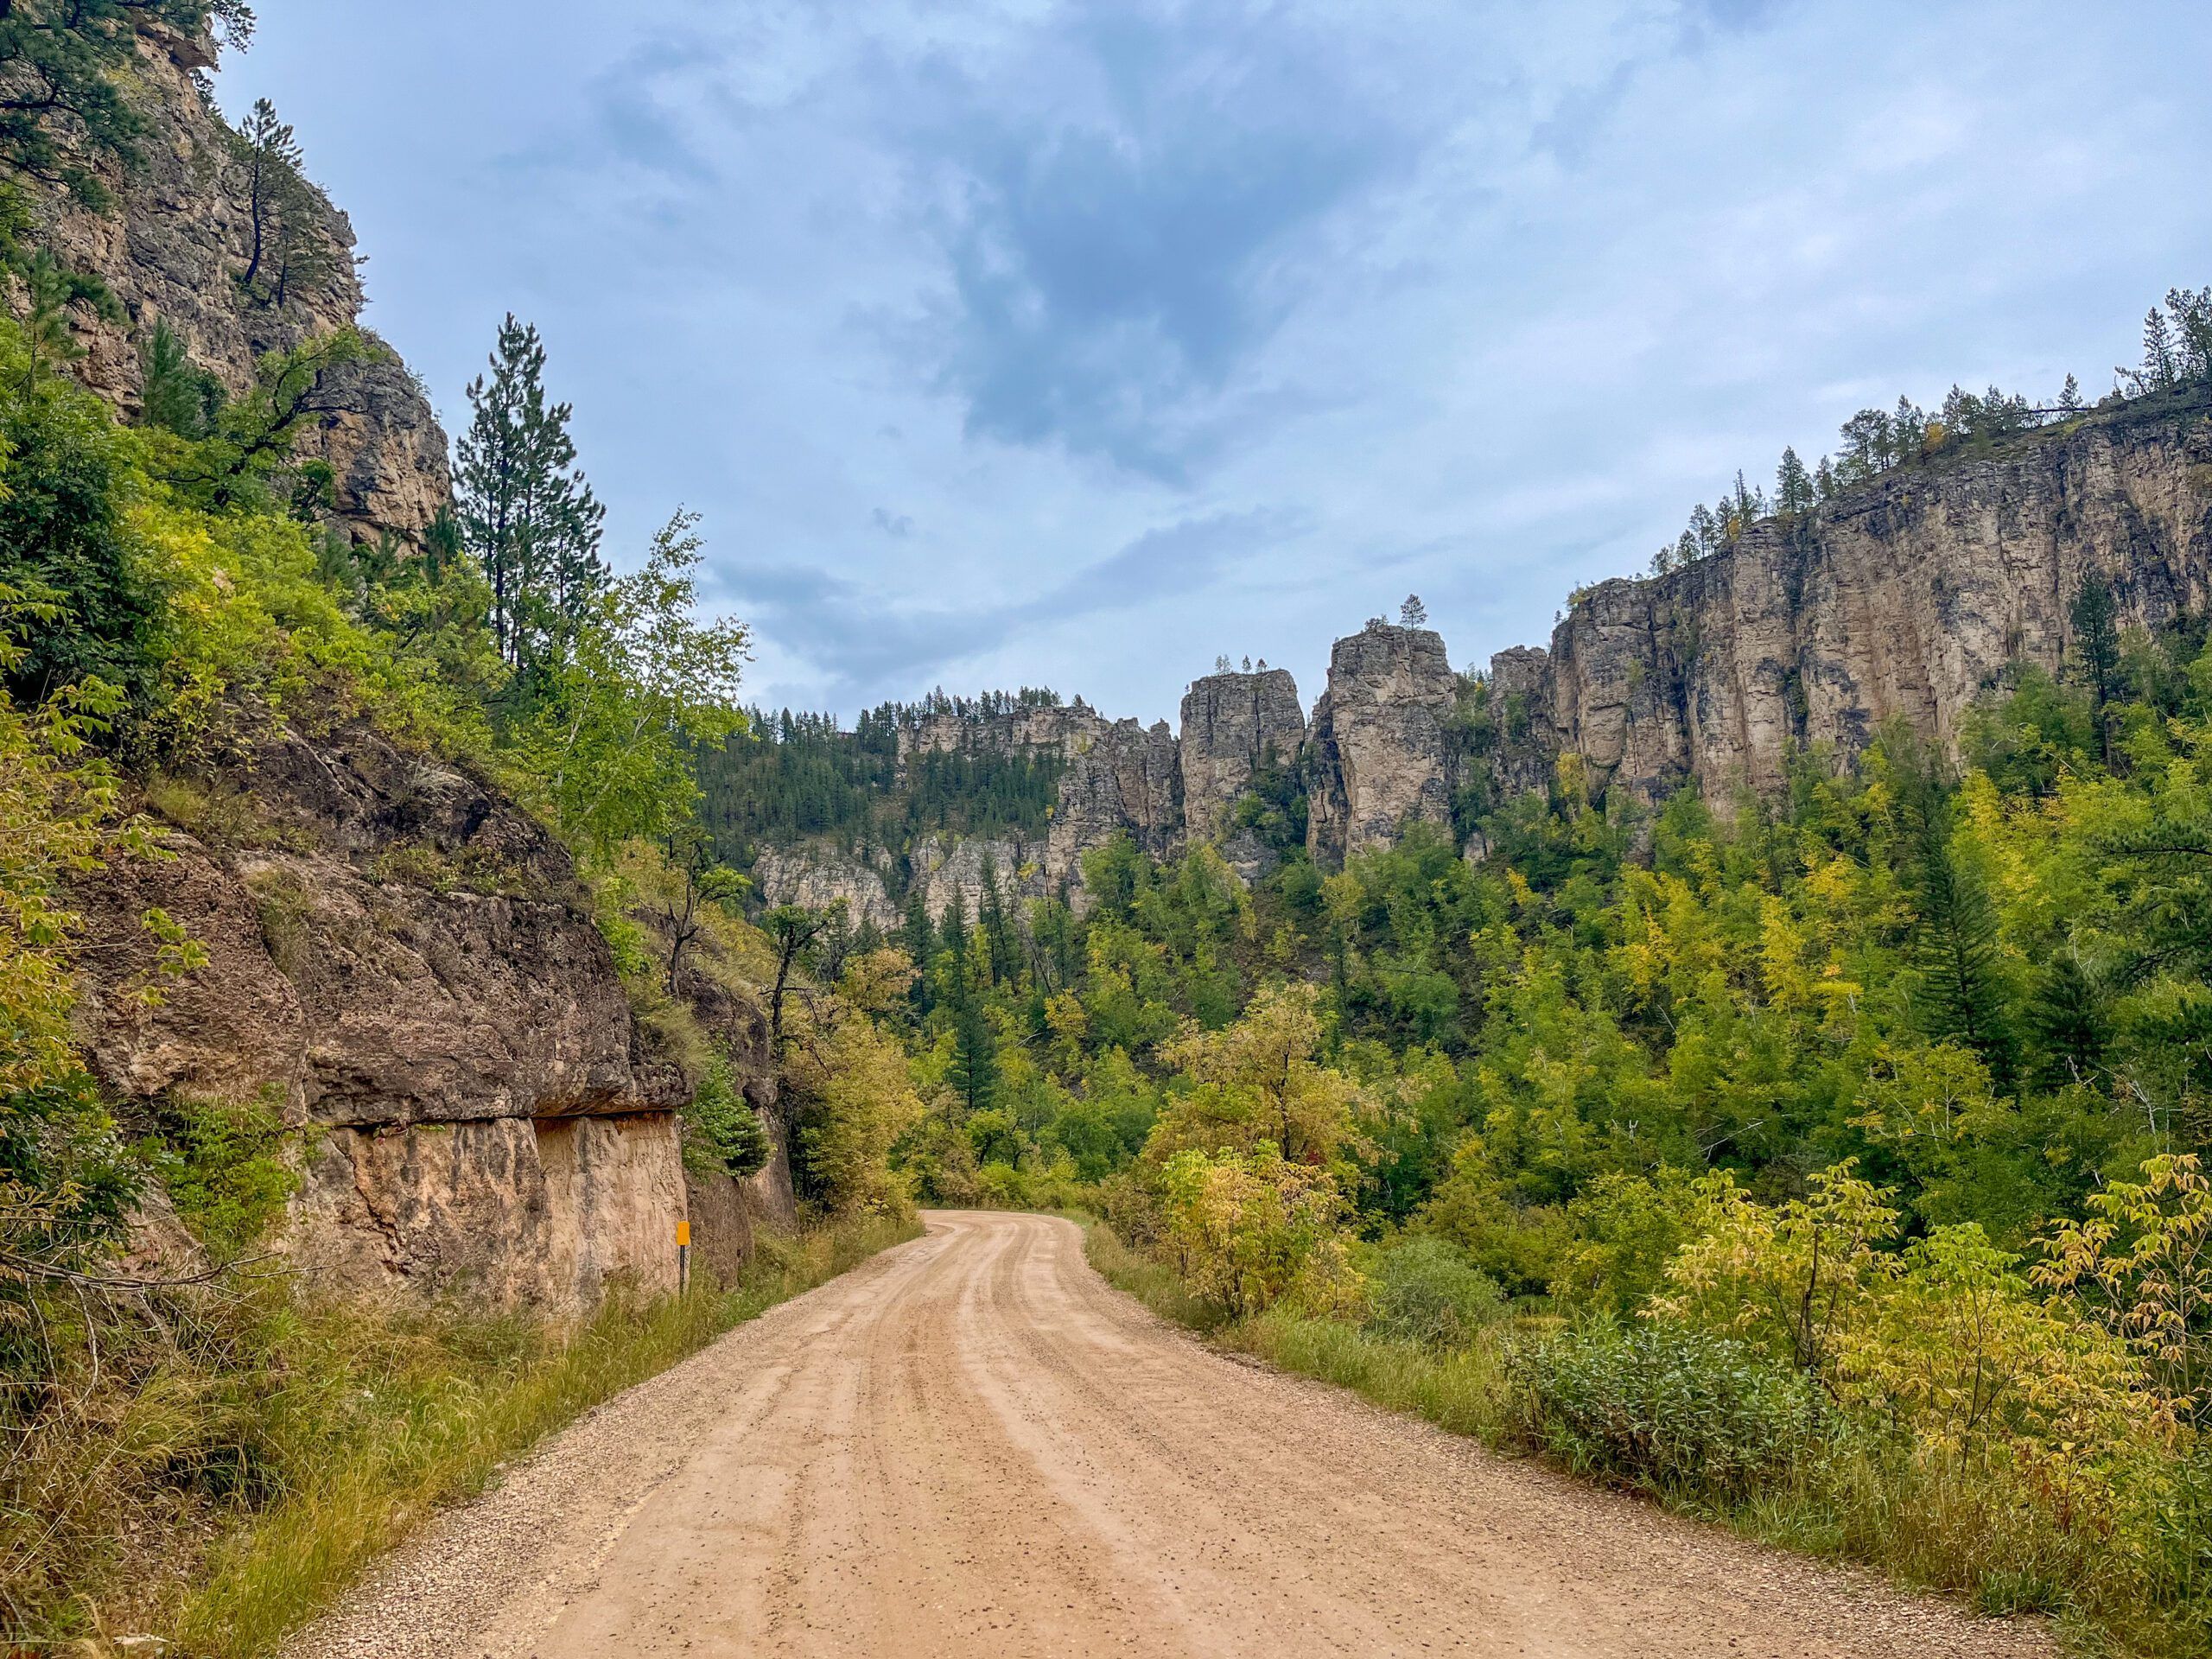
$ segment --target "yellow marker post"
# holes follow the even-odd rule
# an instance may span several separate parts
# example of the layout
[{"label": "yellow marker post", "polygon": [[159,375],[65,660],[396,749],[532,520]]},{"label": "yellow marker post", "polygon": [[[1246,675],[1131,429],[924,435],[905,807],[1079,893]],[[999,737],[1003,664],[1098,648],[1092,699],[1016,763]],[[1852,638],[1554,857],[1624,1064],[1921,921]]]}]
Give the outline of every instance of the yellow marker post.
[{"label": "yellow marker post", "polygon": [[688,1289],[689,1262],[691,1243],[690,1221],[685,1219],[678,1221],[676,1229],[676,1240],[677,1247],[680,1294]]}]

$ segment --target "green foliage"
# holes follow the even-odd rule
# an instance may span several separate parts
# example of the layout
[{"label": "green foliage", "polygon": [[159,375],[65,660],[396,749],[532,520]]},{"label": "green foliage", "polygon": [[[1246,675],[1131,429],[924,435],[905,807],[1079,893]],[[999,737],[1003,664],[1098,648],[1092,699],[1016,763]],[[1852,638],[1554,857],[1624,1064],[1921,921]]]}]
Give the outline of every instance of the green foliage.
[{"label": "green foliage", "polygon": [[1463,1252],[1439,1238],[1413,1236],[1370,1253],[1357,1262],[1369,1294],[1366,1326],[1386,1338],[1442,1351],[1465,1345],[1479,1330],[1504,1316],[1506,1301],[1498,1284],[1475,1268]]},{"label": "green foliage", "polygon": [[1527,1440],[1581,1469],[1594,1471],[1668,1494],[1728,1506],[1795,1484],[1807,1462],[1823,1458],[1836,1431],[1832,1414],[1810,1380],[1742,1343],[1674,1327],[1630,1326],[1600,1320],[1524,1349],[1515,1358],[1511,1377],[1519,1395],[1519,1431]]},{"label": "green foliage", "polygon": [[[110,195],[89,162],[105,157],[128,163],[135,160],[145,124],[123,90],[132,54],[135,30],[142,22],[158,22],[190,37],[215,20],[237,43],[251,32],[251,13],[235,0],[18,0],[0,12],[0,78],[12,91],[0,111],[0,167],[35,179],[61,183],[88,206],[105,207]],[[70,143],[71,135],[82,135],[88,155]]]},{"label": "green foliage", "polygon": [[718,1052],[712,1055],[690,1102],[682,1110],[683,1154],[686,1168],[702,1177],[720,1175],[742,1179],[765,1167],[772,1154],[767,1132],[754,1109],[738,1088],[727,1058]]},{"label": "green foliage", "polygon": [[[492,626],[500,655],[518,671],[558,673],[567,667],[573,637],[587,631],[609,576],[599,553],[605,513],[580,469],[569,429],[573,407],[548,402],[543,379],[547,354],[537,331],[509,315],[500,327],[488,378],[480,376],[467,390],[474,417],[456,445],[456,484],[462,537],[492,589]],[[688,536],[691,521],[681,515],[662,536],[672,543]]]},{"label": "green foliage", "polygon": [[240,1101],[173,1097],[161,1107],[157,1136],[141,1149],[141,1155],[188,1227],[216,1261],[230,1261],[260,1239],[276,1219],[296,1186],[296,1176],[284,1153],[289,1137],[278,1111],[267,1099]]}]

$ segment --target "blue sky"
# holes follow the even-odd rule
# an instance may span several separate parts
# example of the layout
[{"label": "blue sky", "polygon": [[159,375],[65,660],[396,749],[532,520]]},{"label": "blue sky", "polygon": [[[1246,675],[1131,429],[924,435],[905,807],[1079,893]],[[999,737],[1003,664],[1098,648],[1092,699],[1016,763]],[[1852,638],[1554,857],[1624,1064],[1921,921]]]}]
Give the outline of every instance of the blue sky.
[{"label": "blue sky", "polygon": [[1046,683],[1115,713],[1172,718],[1185,684],[1224,652],[1293,668],[1308,700],[1319,691],[1330,641],[1417,590],[1461,666],[1544,638],[1573,586],[1635,569],[1741,466],[1766,477],[1785,442],[1812,461],[1856,407],[1995,382],[2048,397],[2069,370],[2099,394],[2164,289],[2212,282],[2211,6],[2164,0],[1611,0],[1156,3],[1150,0],[264,0],[259,41],[220,76],[227,109],[272,96],[362,238],[373,323],[423,377],[450,429],[505,309],[541,326],[620,562],[679,504],[704,514],[714,603],[754,625],[753,696],[842,712],[926,691]]}]

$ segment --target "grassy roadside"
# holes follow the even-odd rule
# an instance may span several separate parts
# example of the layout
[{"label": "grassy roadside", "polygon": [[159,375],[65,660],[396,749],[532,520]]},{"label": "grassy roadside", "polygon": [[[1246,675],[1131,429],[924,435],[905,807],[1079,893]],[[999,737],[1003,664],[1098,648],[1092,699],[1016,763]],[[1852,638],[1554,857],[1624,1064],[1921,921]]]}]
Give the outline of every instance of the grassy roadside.
[{"label": "grassy roadside", "polygon": [[1086,1256],[1104,1278],[1158,1313],[1222,1346],[1293,1372],[1350,1389],[1386,1408],[1409,1413],[1509,1454],[1539,1456],[1568,1471],[1651,1497],[1673,1511],[1724,1524],[1745,1536],[1810,1555],[1871,1567],[1906,1586],[1961,1596],[1985,1614],[2048,1613],[2063,1648],[2075,1654],[2171,1656],[2202,1651],[2201,1607],[2161,1610],[2126,1603],[2103,1584],[2095,1565],[2018,1516],[2012,1525],[1993,1516],[1970,1476],[1929,1474],[1860,1450],[1738,1500],[1621,1474],[1572,1435],[1552,1431],[1510,1373],[1506,1332],[1443,1354],[1374,1334],[1347,1320],[1305,1316],[1283,1308],[1233,1321],[1188,1294],[1172,1269],[1133,1250],[1101,1223],[1085,1227]]},{"label": "grassy roadside", "polygon": [[481,1490],[500,1465],[614,1395],[661,1371],[771,1306],[824,1282],[891,1245],[919,1235],[918,1223],[873,1219],[767,1241],[735,1282],[644,1305],[612,1303],[565,1336],[516,1321],[346,1306],[296,1312],[288,1349],[297,1386],[279,1389],[274,1410],[291,1419],[270,1425],[285,1471],[283,1491],[216,1544],[171,1622],[176,1651],[202,1659],[246,1659],[274,1651],[285,1635],[327,1605],[378,1554],[393,1547],[440,1509]]}]

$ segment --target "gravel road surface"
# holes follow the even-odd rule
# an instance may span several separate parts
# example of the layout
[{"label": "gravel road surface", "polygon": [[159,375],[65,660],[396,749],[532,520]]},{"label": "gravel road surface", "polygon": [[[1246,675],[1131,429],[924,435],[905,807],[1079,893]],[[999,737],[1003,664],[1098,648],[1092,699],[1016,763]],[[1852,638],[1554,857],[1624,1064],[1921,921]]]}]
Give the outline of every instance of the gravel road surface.
[{"label": "gravel road surface", "polygon": [[1867,1656],[1991,1659],[2053,1651],[2035,1626],[1985,1621],[1588,1487],[1319,1385],[1215,1353],[1108,1287],[1086,1264],[1075,1226],[1033,1215],[931,1213],[927,1235],[772,1312],[555,1437],[483,1497],[429,1525],[289,1653],[289,1659],[607,1659],[612,1656],[1417,1655],[1537,1656]]}]

